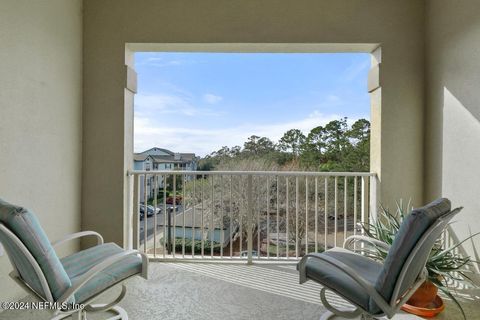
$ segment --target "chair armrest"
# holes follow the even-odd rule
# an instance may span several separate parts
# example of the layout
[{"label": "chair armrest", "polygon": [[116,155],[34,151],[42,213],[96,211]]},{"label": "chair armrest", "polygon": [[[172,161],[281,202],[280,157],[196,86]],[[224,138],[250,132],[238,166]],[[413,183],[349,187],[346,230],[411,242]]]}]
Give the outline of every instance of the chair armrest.
[{"label": "chair armrest", "polygon": [[103,238],[99,233],[92,231],[81,231],[83,232],[79,232],[67,235],[63,238],[55,241],[51,243],[53,247],[55,247],[69,241],[79,238],[92,235],[97,237],[97,245],[99,245],[103,244]]},{"label": "chair armrest", "polygon": [[61,303],[68,301],[69,297],[76,293],[76,291],[80,289],[87,282],[103,270],[120,261],[127,256],[140,254],[139,250],[125,250],[127,251],[120,252],[116,254],[111,256],[98,264],[82,275],[79,280],[75,282],[75,284],[66,291],[64,293],[57,301]]},{"label": "chair armrest", "polygon": [[388,244],[373,238],[365,236],[359,235],[353,235],[347,238],[346,238],[343,244],[343,248],[350,250],[351,250],[353,244],[358,243],[356,242],[365,243],[375,246],[375,247],[379,247],[387,251],[390,249],[390,245]]},{"label": "chair armrest", "polygon": [[388,310],[390,307],[385,300],[367,280],[362,277],[352,268],[339,260],[325,254],[312,253],[314,254],[308,254],[303,257],[299,263],[300,284],[305,282],[308,280],[306,276],[306,263],[309,258],[317,259],[329,264],[347,275],[360,285],[367,293],[377,304],[382,310]]}]

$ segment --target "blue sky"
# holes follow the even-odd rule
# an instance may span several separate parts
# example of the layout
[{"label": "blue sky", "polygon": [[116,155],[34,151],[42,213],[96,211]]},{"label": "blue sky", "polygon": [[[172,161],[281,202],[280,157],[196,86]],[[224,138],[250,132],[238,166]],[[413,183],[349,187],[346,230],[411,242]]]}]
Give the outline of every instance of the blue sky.
[{"label": "blue sky", "polygon": [[138,74],[138,92],[135,98],[135,133],[134,148],[136,153],[154,146],[166,148],[176,152],[192,152],[202,156],[226,146],[242,145],[250,135],[267,136],[275,142],[289,129],[301,129],[306,135],[312,128],[345,116],[353,121],[360,118],[369,118],[370,100],[367,91],[367,76],[370,64],[370,55],[361,53],[309,54],[249,53],[160,53],[144,52],[135,54],[135,67]]}]

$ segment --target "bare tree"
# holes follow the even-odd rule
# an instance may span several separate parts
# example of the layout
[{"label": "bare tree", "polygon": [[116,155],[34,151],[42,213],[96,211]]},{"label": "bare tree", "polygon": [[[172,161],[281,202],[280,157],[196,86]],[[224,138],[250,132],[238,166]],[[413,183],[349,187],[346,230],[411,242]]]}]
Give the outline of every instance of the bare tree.
[{"label": "bare tree", "polygon": [[[317,225],[317,239],[323,241],[323,237],[318,237],[319,232],[324,235],[326,219],[328,226],[327,232],[332,232],[335,217],[334,178],[327,178],[328,191],[327,211],[325,208],[325,177],[307,177],[300,174],[296,176],[256,175],[254,171],[282,171],[286,169],[292,171],[291,167],[283,168],[272,162],[260,159],[236,159],[221,163],[215,169],[219,171],[246,171],[251,172],[253,213],[252,224],[248,225],[248,174],[236,175],[198,175],[196,179],[185,182],[186,198],[184,202],[187,207],[203,208],[203,217],[206,228],[231,227],[241,233],[242,240],[246,241],[249,226],[254,232],[254,243],[267,241],[267,234],[276,234],[278,230],[288,240],[285,244],[287,250],[292,244],[299,255],[303,254],[305,247],[315,239],[315,225]],[[337,225],[339,230],[343,230],[344,196],[344,181],[343,177],[337,180]],[[349,181],[348,188],[351,192],[347,193],[348,210],[352,211],[353,181]],[[277,221],[277,207],[279,220]],[[326,210],[328,215],[325,220]],[[193,188],[195,183],[195,193]]]}]

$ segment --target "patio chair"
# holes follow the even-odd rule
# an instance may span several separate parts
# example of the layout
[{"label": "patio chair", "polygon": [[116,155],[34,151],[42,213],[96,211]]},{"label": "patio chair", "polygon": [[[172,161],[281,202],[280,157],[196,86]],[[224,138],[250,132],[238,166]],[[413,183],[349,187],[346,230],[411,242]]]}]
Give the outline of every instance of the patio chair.
[{"label": "patio chair", "polygon": [[[441,198],[421,208],[415,209],[405,218],[393,242],[391,247],[382,242],[363,236],[354,236],[347,238],[344,244],[344,248],[334,248],[321,253],[316,253],[305,255],[298,264],[300,283],[312,280],[322,285],[320,296],[322,303],[328,311],[321,316],[322,320],[329,319],[334,316],[349,318],[374,319],[385,316],[389,318],[393,317],[414,292],[425,280],[428,274],[425,267],[430,251],[452,217],[463,208],[458,208],[451,211],[451,205],[449,199]],[[345,249],[353,244],[360,248],[369,245],[378,246],[389,252],[383,264],[358,253]],[[332,291],[352,304],[356,309],[342,309],[334,307],[327,301],[326,294],[327,289]]]},{"label": "patio chair", "polygon": [[[41,301],[48,305],[53,314],[53,319],[58,320],[71,316],[76,319],[86,319],[86,312],[110,311],[116,314],[112,319],[128,319],[127,312],[117,305],[126,294],[126,287],[122,283],[122,289],[118,297],[108,304],[92,304],[101,293],[126,279],[135,275],[140,275],[147,280],[147,273],[148,261],[145,255],[135,250],[125,250],[113,243],[104,243],[101,235],[92,231],[86,231],[75,233],[55,242],[50,243],[38,220],[32,212],[24,208],[10,204],[0,199],[0,241],[3,245],[13,267],[10,277],[25,290]],[[68,241],[86,236],[95,236],[97,240],[97,245],[60,259],[55,252],[54,248]]]}]

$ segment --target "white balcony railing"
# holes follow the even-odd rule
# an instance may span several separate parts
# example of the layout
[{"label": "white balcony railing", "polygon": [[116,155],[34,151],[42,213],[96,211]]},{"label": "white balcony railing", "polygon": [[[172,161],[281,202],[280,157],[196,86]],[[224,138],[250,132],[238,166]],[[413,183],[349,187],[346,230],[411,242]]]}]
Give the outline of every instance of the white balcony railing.
[{"label": "white balcony railing", "polygon": [[244,260],[249,263],[256,260],[296,260],[308,252],[317,252],[341,244],[346,237],[363,232],[360,223],[368,222],[370,214],[370,190],[375,190],[376,179],[374,173],[358,173],[259,171],[134,171],[129,173],[131,190],[130,207],[127,226],[131,233],[131,245],[149,254],[152,259]]}]

